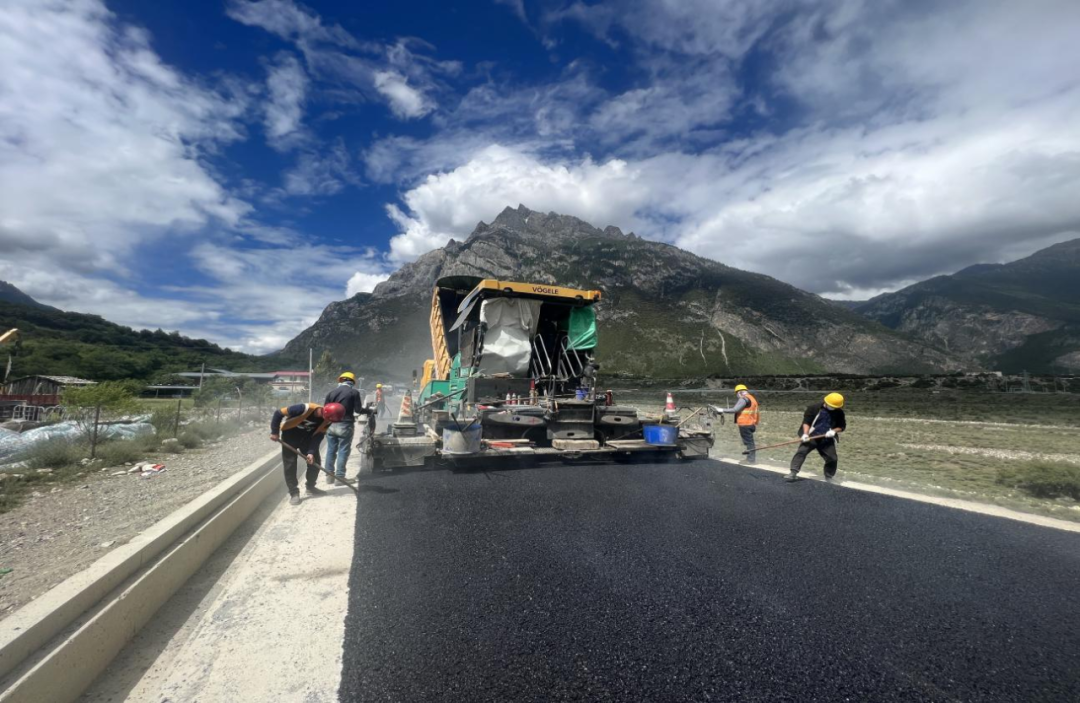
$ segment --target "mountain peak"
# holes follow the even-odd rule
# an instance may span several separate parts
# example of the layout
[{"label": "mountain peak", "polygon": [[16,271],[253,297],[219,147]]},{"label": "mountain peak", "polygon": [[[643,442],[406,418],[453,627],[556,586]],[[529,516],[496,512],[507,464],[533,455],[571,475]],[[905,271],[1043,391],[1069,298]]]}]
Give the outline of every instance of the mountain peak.
[{"label": "mountain peak", "polygon": [[43,309],[58,311],[58,309],[44,304],[37,301],[22,291],[12,284],[4,281],[0,281],[0,301],[28,306]]}]

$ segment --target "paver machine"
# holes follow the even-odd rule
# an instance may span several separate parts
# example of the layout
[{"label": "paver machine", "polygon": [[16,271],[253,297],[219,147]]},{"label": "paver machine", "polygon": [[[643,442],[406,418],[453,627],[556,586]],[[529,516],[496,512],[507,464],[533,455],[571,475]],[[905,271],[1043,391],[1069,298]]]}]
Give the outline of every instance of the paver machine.
[{"label": "paver machine", "polygon": [[373,471],[445,461],[461,465],[509,459],[625,459],[638,453],[687,458],[706,456],[714,440],[707,422],[692,429],[670,415],[648,416],[629,406],[615,404],[612,395],[596,387],[600,364],[596,356],[598,333],[594,305],[601,300],[601,291],[574,289],[556,285],[501,281],[463,275],[439,279],[432,294],[430,320],[433,358],[425,362],[411,418],[390,425],[386,431],[369,433],[361,442],[362,466]]}]

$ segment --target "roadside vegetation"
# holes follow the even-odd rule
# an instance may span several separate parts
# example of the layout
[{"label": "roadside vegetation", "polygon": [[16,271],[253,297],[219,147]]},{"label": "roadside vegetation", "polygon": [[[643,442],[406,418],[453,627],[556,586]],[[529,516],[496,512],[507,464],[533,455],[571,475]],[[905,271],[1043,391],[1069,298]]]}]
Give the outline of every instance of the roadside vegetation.
[{"label": "roadside vegetation", "polygon": [[[248,405],[241,406],[235,392],[235,383],[228,386],[207,384],[197,398],[182,402],[177,413],[177,401],[142,400],[135,396],[141,384],[125,382],[104,382],[91,387],[75,389],[66,394],[64,400],[69,410],[67,417],[77,428],[75,434],[41,441],[12,458],[19,468],[0,473],[0,513],[13,509],[35,491],[48,491],[67,483],[86,479],[93,474],[147,460],[162,462],[169,456],[197,450],[210,443],[222,441],[248,431],[266,419],[272,398],[255,390],[248,396]],[[108,438],[103,428],[110,423],[128,422],[134,420],[142,421],[138,426],[142,431],[125,438]],[[97,417],[98,431],[93,430]]]}]

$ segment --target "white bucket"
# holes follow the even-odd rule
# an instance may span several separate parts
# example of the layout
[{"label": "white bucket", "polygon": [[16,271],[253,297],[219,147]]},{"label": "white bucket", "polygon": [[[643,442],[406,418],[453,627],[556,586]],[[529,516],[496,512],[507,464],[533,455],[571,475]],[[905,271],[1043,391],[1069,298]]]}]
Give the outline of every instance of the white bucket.
[{"label": "white bucket", "polygon": [[481,439],[482,435],[480,422],[476,422],[467,426],[462,427],[460,431],[450,428],[445,428],[443,432],[443,454],[460,455],[473,454],[482,450]]}]

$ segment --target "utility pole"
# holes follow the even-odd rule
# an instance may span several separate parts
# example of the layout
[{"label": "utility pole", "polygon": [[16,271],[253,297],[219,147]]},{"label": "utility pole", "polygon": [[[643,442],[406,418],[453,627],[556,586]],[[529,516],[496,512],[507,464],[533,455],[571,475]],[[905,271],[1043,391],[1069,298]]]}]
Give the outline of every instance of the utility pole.
[{"label": "utility pole", "polygon": [[311,403],[313,396],[313,349],[309,347],[309,366],[308,373],[309,371],[308,382],[309,387],[308,398],[308,402]]},{"label": "utility pole", "polygon": [[203,381],[205,373],[205,361],[204,361],[201,368],[199,380],[199,389],[201,390],[203,386]]}]

